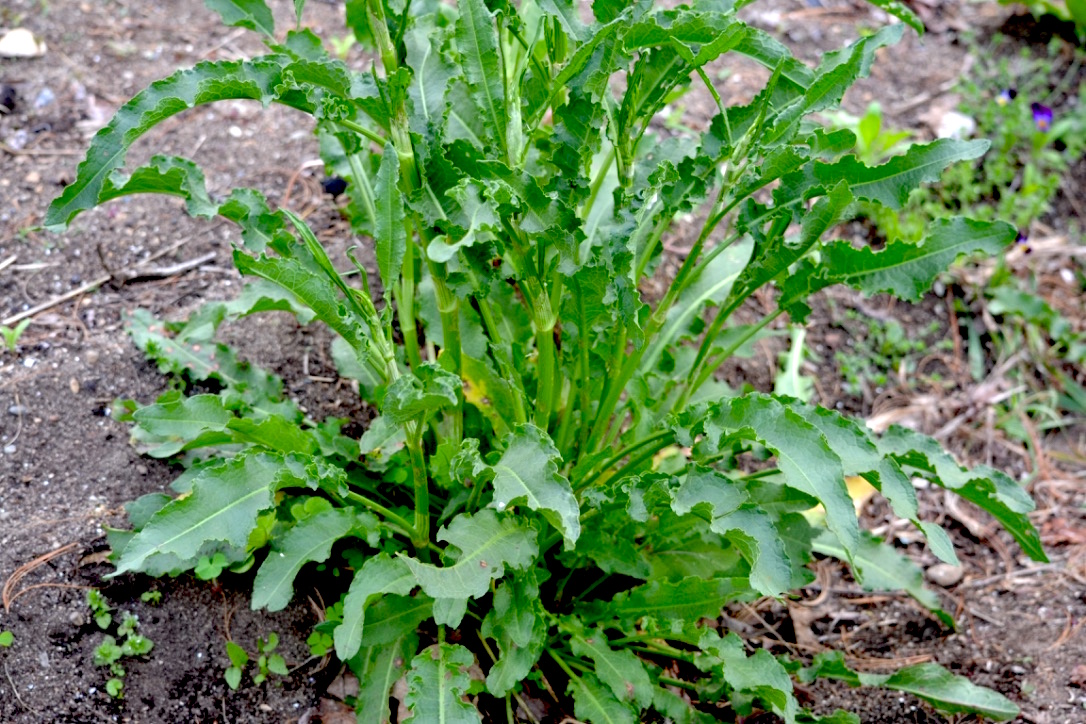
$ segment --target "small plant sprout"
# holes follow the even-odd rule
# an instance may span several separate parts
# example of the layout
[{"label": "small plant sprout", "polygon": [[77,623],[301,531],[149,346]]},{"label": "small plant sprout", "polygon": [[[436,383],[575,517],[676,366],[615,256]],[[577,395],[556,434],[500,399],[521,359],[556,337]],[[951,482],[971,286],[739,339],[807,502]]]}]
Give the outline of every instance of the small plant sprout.
[{"label": "small plant sprout", "polygon": [[[150,653],[154,646],[152,641],[139,633],[139,620],[137,616],[127,611],[123,611],[114,631],[115,635],[107,633],[93,651],[93,662],[95,666],[107,667],[110,677],[106,683],[106,692],[113,698],[121,698],[123,694],[123,682],[126,672],[123,659],[141,657]],[[110,629],[114,622],[109,603],[98,589],[90,589],[87,598],[98,626],[104,630]]]},{"label": "small plant sprout", "polygon": [[160,604],[162,600],[162,592],[157,590],[149,590],[144,592],[140,596],[140,600],[152,606],[156,606]]},{"label": "small plant sprout", "polygon": [[[252,676],[253,683],[258,686],[264,682],[270,674],[285,676],[290,675],[284,658],[275,651],[279,643],[279,635],[273,632],[266,637],[258,639],[257,645],[256,664],[257,670]],[[224,671],[224,678],[231,689],[236,690],[240,685],[242,674],[250,661],[250,656],[241,646],[229,640],[226,644],[226,653],[232,665]]]},{"label": "small plant sprout", "polygon": [[[346,18],[355,39],[374,48],[367,69],[344,63],[300,22],[280,32],[263,0],[205,0],[226,22],[261,34],[268,52],[248,59],[203,62],[158,81],[129,101],[96,136],[74,179],[51,205],[45,224],[58,230],[89,208],[135,192],[175,195],[196,218],[224,217],[237,225],[232,262],[251,281],[234,301],[208,301],[185,320],[161,321],[144,309],[124,315],[132,340],[178,384],[151,404],[119,403],[139,450],[187,466],[168,495],[153,493],[127,506],[132,530],[111,533],[116,572],[209,577],[254,568],[252,608],[282,611],[301,588],[339,572],[347,593],[308,644],[354,667],[367,720],[387,720],[391,686],[402,680],[411,722],[482,722],[482,712],[547,687],[565,714],[586,722],[709,721],[726,705],[745,717],[757,707],[790,722],[819,720],[803,710],[792,680],[825,677],[910,691],[941,709],[1009,720],[1018,713],[1011,701],[931,663],[884,676],[852,672],[840,656],[822,656],[811,666],[755,648],[718,624],[724,607],[807,587],[815,553],[842,560],[860,586],[904,589],[946,627],[955,622],[912,561],[861,526],[845,479],[865,480],[950,564],[957,560],[948,534],[921,514],[912,480],[923,477],[991,513],[1030,558],[1046,561],[1025,490],[998,469],[963,467],[933,439],[902,427],[875,434],[862,423],[786,394],[735,390],[719,377],[723,365],[790,321],[801,326],[811,313],[810,296],[835,284],[915,302],[960,255],[1000,255],[1017,233],[1004,221],[953,216],[922,224],[917,238],[895,238],[876,248],[837,236],[863,203],[897,216],[915,190],[989,150],[986,141],[946,139],[910,145],[886,160],[873,121],[868,158],[856,158],[857,133],[816,123],[903,33],[923,26],[901,1],[870,0],[901,19],[807,65],[778,40],[736,15],[753,0],[699,0],[690,4],[602,1],[348,0]],[[155,125],[188,108],[237,98],[276,103],[311,118],[327,176],[341,178],[349,233],[333,239],[254,189],[212,187],[192,159],[158,154],[138,168],[124,168],[128,148]],[[242,359],[214,337],[221,324],[272,309],[327,327],[335,335],[329,354],[373,416],[360,436],[341,418],[316,419],[288,396],[281,378]],[[715,69],[735,59],[764,67],[764,86],[749,102],[733,103]],[[658,293],[641,293],[679,232],[693,240]],[[254,683],[288,672],[271,634],[256,645]],[[799,334],[780,389],[806,395]],[[228,641],[226,682],[238,688],[251,654]],[[687,92],[705,93],[711,118],[693,118]]]},{"label": "small plant sprout", "polygon": [[7,648],[12,646],[14,639],[14,633],[8,630],[4,630],[0,632],[0,647]]},{"label": "small plant sprout", "polygon": [[20,338],[32,321],[28,318],[21,321],[13,327],[8,327],[0,324],[0,337],[2,337],[5,347],[13,353],[16,349]]}]

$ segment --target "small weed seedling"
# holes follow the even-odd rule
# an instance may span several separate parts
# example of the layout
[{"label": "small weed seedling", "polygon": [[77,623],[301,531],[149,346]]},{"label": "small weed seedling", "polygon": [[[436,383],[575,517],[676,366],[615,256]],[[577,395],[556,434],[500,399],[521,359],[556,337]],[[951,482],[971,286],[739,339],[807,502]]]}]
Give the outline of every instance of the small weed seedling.
[{"label": "small weed seedling", "polygon": [[[94,666],[107,667],[110,677],[107,681],[105,688],[110,697],[120,699],[123,695],[125,671],[123,659],[145,656],[153,649],[153,642],[139,633],[139,618],[130,612],[124,611],[116,628],[115,634],[106,634],[93,653]],[[105,598],[97,589],[90,589],[87,595],[87,602],[96,623],[103,630],[109,629],[113,623],[112,610]]]},{"label": "small weed seedling", "polygon": [[[281,655],[274,652],[279,642],[278,634],[272,632],[265,638],[258,639],[256,664],[257,670],[252,676],[253,683],[258,686],[264,682],[271,673],[281,676],[288,676],[289,672],[284,659]],[[232,665],[225,670],[224,677],[231,689],[235,690],[239,688],[242,674],[250,661],[250,656],[242,647],[232,641],[227,641],[226,646],[227,655]]]},{"label": "small weed seedling", "polygon": [[0,647],[7,648],[11,647],[14,641],[14,633],[8,630],[4,630],[0,632]]},{"label": "small weed seedling", "polygon": [[[857,134],[815,123],[907,28],[922,26],[902,2],[870,0],[901,19],[807,65],[778,40],[736,16],[751,0],[702,0],[663,8],[650,1],[490,0],[348,0],[346,18],[357,41],[374,49],[372,66],[361,71],[338,58],[302,22],[305,0],[295,0],[295,27],[282,34],[262,0],[205,0],[227,23],[261,33],[269,51],[251,59],[204,62],[153,84],[118,110],[46,217],[49,228],[63,228],[84,210],[129,194],[153,192],[180,197],[194,217],[222,216],[238,225],[233,262],[252,281],[235,301],[206,303],[187,320],[163,322],[142,309],[125,316],[133,340],[178,383],[151,405],[123,400],[117,408],[141,451],[185,466],[170,494],[154,493],[127,505],[132,530],[110,532],[116,573],[174,574],[195,569],[204,578],[254,567],[252,607],[280,611],[321,564],[347,586],[341,607],[316,628],[310,651],[331,651],[356,672],[368,721],[386,721],[392,683],[406,681],[405,704],[412,722],[480,723],[484,714],[513,721],[514,701],[546,687],[564,714],[592,724],[649,720],[709,722],[726,706],[745,718],[757,707],[789,722],[855,721],[843,712],[821,718],[802,710],[792,682],[826,677],[911,692],[943,709],[1009,720],[1018,712],[1009,700],[928,662],[883,675],[853,672],[840,653],[822,653],[807,665],[754,647],[717,623],[725,605],[788,594],[811,583],[814,553],[844,560],[861,586],[905,589],[947,626],[954,623],[913,562],[860,526],[846,480],[867,480],[950,564],[957,560],[947,532],[920,514],[912,479],[922,477],[991,512],[1031,559],[1045,560],[1026,491],[997,469],[963,467],[934,440],[902,427],[876,435],[859,422],[783,393],[806,394],[798,337],[778,393],[736,392],[717,378],[721,365],[773,330],[778,319],[807,320],[809,295],[836,284],[915,301],[959,255],[1001,253],[1017,236],[1006,222],[957,216],[932,220],[917,239],[896,237],[877,249],[831,236],[864,202],[900,212],[913,191],[955,165],[983,157],[988,141],[947,139],[911,145],[884,162],[870,139],[866,160],[856,157]],[[343,179],[352,239],[321,238],[304,219],[252,189],[211,188],[193,160],[160,154],[138,169],[123,169],[128,147],[154,126],[189,107],[235,98],[277,103],[311,117],[328,175]],[[221,323],[271,309],[323,323],[336,334],[331,356],[375,416],[360,437],[348,436],[345,419],[314,420],[285,394],[282,379],[241,359],[213,336]],[[708,70],[738,55],[767,69],[765,86],[749,103],[727,105]],[[640,295],[679,222],[693,241],[660,296]],[[272,636],[257,646],[255,682],[286,669]],[[696,88],[711,96],[711,121],[685,123],[683,95]],[[238,687],[251,654],[230,642],[227,682]],[[364,245],[373,270],[362,267],[353,244]]]},{"label": "small weed seedling", "polygon": [[24,319],[12,328],[0,324],[0,337],[2,337],[5,347],[13,353],[16,349],[20,338],[30,324],[31,319]]}]

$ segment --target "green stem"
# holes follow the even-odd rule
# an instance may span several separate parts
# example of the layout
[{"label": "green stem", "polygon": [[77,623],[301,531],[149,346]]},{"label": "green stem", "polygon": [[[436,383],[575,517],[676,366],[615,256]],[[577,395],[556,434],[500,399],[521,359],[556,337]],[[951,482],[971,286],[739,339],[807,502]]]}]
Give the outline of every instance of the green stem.
[{"label": "green stem", "polygon": [[583,220],[587,220],[590,214],[600,190],[601,186],[616,158],[615,148],[612,144],[602,163],[596,176],[591,183],[589,196],[584,205],[581,215]]},{"label": "green stem", "polygon": [[664,443],[654,449],[654,454],[672,441],[673,433],[669,430],[664,430],[641,440],[634,442],[614,455],[578,483],[575,490],[579,491],[591,486],[599,477],[611,467],[641,448],[660,442]]},{"label": "green stem", "polygon": [[387,141],[384,137],[357,122],[345,119],[341,119],[335,123],[348,130],[358,133],[372,142],[383,148]]},{"label": "green stem", "polygon": [[400,532],[410,537],[414,537],[414,526],[405,519],[384,506],[353,491],[348,491],[345,496],[350,501],[366,508],[376,513],[392,523],[398,528],[402,529]]},{"label": "green stem", "polygon": [[[417,369],[422,363],[419,345],[417,327],[415,321],[414,303],[415,291],[414,237],[409,228],[403,263],[397,301],[397,312],[401,333],[404,339],[405,351],[408,362],[412,368]],[[409,224],[405,219],[405,225]]]},{"label": "green stem", "polygon": [[404,425],[411,463],[414,492],[415,513],[413,545],[419,558],[429,559],[429,528],[430,524],[429,503],[429,485],[425,459],[422,448],[422,431],[421,424],[417,422],[411,422]]},{"label": "green stem", "polygon": [[[459,301],[448,286],[446,278],[448,268],[427,258],[427,263],[433,282],[442,324],[443,342],[442,355],[448,355],[448,369],[454,374],[460,377],[462,368],[462,357],[459,312]],[[448,413],[451,423],[450,437],[455,446],[459,446],[463,436],[463,405],[462,400]]]},{"label": "green stem", "polygon": [[[701,357],[700,362],[695,364],[688,376],[685,389],[672,408],[673,412],[680,412],[685,408],[691,397],[711,375],[716,368],[730,357],[743,345],[778,317],[784,310],[779,308],[775,311],[764,317],[756,324],[749,327],[743,334],[721,353],[717,355],[710,360],[707,354]],[[706,341],[711,348],[711,340],[719,331],[719,326],[714,318],[715,329],[706,330]]]}]

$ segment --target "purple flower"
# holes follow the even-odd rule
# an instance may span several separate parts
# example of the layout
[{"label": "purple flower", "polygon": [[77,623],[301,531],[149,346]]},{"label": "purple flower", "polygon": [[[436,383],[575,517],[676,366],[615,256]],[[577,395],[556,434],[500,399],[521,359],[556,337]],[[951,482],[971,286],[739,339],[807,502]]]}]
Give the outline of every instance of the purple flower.
[{"label": "purple flower", "polygon": [[1021,247],[1024,254],[1029,254],[1033,251],[1029,243],[1029,238],[1027,232],[1019,232],[1014,243],[1016,247]]},{"label": "purple flower", "polygon": [[1053,112],[1051,108],[1035,102],[1031,104],[1031,108],[1034,122],[1037,129],[1042,132],[1047,132],[1051,128],[1053,120]]},{"label": "purple flower", "polygon": [[1005,106],[1012,102],[1017,97],[1017,91],[1013,88],[1009,88],[1001,91],[996,99],[996,103],[1001,106]]}]

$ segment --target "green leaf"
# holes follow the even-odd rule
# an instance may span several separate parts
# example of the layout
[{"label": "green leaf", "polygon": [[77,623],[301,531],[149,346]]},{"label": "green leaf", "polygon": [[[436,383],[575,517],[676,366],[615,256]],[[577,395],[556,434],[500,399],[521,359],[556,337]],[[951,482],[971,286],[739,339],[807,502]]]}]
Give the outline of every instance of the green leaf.
[{"label": "green leaf", "polygon": [[928,663],[905,667],[891,674],[872,674],[853,671],[846,665],[841,652],[822,652],[816,656],[811,666],[802,670],[799,677],[802,682],[812,682],[816,677],[829,678],[844,681],[851,686],[877,686],[910,693],[928,702],[939,710],[949,713],[970,713],[1001,721],[1012,719],[1020,713],[1017,706],[995,691],[977,686],[964,677],[953,674],[938,664]]},{"label": "green leaf", "polygon": [[305,458],[259,452],[236,457],[219,465],[202,469],[193,480],[191,494],[173,501],[154,514],[143,529],[130,541],[119,558],[114,576],[130,571],[140,571],[151,556],[171,554],[193,566],[207,543],[223,543],[238,548],[244,548],[256,523],[257,515],[274,504],[273,495],[280,488],[303,486],[315,488],[321,483],[316,469],[308,470]]},{"label": "green leaf", "polygon": [[472,91],[470,96],[482,117],[488,136],[497,142],[499,150],[505,150],[508,119],[506,113],[504,87],[504,71],[498,51],[498,37],[493,18],[483,0],[462,0],[457,6],[459,13],[456,23],[455,41],[466,80]]},{"label": "green leaf", "polygon": [[133,413],[132,418],[137,423],[136,438],[157,444],[146,452],[151,456],[160,458],[169,457],[180,451],[189,443],[209,431],[224,431],[234,415],[225,408],[220,397],[208,394],[185,397],[175,393],[160,399],[157,403],[140,408]]},{"label": "green leaf", "polygon": [[752,394],[727,400],[711,407],[704,423],[704,431],[712,452],[718,450],[724,440],[734,435],[746,439],[757,439],[774,454],[786,484],[819,500],[827,510],[827,524],[848,551],[858,546],[859,528],[854,507],[845,484],[842,463],[819,430],[775,399],[766,395]]},{"label": "green leaf", "polygon": [[580,635],[574,635],[571,640],[572,650],[575,655],[591,659],[595,665],[595,672],[602,683],[609,687],[616,699],[627,704],[634,703],[641,709],[649,708],[653,698],[653,687],[644,664],[635,654],[627,649],[616,650],[609,647],[607,637],[602,629],[597,628]]},{"label": "green leaf", "polygon": [[580,533],[580,510],[569,481],[557,471],[561,457],[547,433],[530,423],[518,425],[505,440],[505,451],[493,468],[495,475],[493,504],[500,512],[523,502],[532,510],[541,511],[546,520],[563,534],[566,550],[572,550]]},{"label": "green leaf", "polygon": [[899,0],[866,0],[871,4],[898,18],[911,27],[919,34],[923,34],[925,29],[922,21],[918,15],[912,11],[909,7]]},{"label": "green leaf", "polygon": [[251,606],[254,610],[265,607],[271,612],[284,609],[292,597],[294,580],[305,564],[312,561],[323,562],[330,556],[332,544],[349,533],[357,523],[355,515],[351,510],[329,509],[303,520],[274,541],[266,559],[258,570],[254,580]]},{"label": "green leaf", "polygon": [[[274,19],[272,13],[263,0],[204,0],[206,7],[219,14],[225,24],[234,27],[241,27],[260,32],[270,38],[274,38]],[[301,8],[298,3],[304,4],[304,0],[295,0],[295,6],[300,16]]]},{"label": "green leaf", "polygon": [[746,655],[743,641],[733,632],[722,638],[714,630],[705,630],[698,643],[702,653],[695,656],[695,664],[703,671],[712,671],[717,676],[721,676],[732,692],[733,706],[737,694],[758,697],[775,713],[788,723],[795,722],[798,706],[794,696],[792,680],[785,668],[766,649],[758,649],[751,657]]},{"label": "green leaf", "polygon": [[416,724],[427,724],[439,722],[443,724],[479,724],[482,720],[478,710],[462,700],[471,682],[467,671],[475,662],[473,654],[463,646],[438,643],[427,648],[414,657],[407,675],[408,690],[405,701],[411,716],[404,721]]},{"label": "green leaf", "polygon": [[1013,227],[1003,222],[983,222],[961,217],[936,220],[923,241],[917,244],[902,240],[894,240],[878,253],[867,246],[857,250],[848,241],[839,241],[826,245],[822,251],[823,263],[832,282],[847,284],[868,294],[887,292],[906,300],[918,301],[929,288],[937,275],[948,268],[960,255],[981,252],[990,256],[999,254],[1013,241],[1017,233]]},{"label": "green leaf", "polygon": [[390,297],[392,289],[398,281],[405,254],[407,241],[404,223],[404,209],[403,198],[397,185],[399,176],[399,160],[394,148],[390,142],[385,147],[376,179],[375,190],[376,217],[374,232],[375,249],[378,267],[386,300]]},{"label": "green leaf", "polygon": [[746,579],[707,579],[699,577],[689,577],[671,581],[654,581],[618,594],[609,602],[594,607],[586,611],[586,616],[596,620],[608,620],[616,616],[622,622],[636,623],[645,618],[651,618],[675,632],[692,629],[698,620],[704,617],[716,618],[727,603],[751,595],[750,585]]},{"label": "green leaf", "polygon": [[[905,591],[934,614],[942,623],[950,628],[955,628],[954,618],[940,607],[938,595],[925,586],[921,569],[909,559],[866,531],[861,534],[859,545],[852,553],[851,565],[855,576],[866,591]],[[848,561],[839,543],[824,531],[813,541],[813,549],[819,553]]]},{"label": "green leaf", "polygon": [[435,363],[425,363],[411,372],[405,373],[390,385],[381,404],[381,414],[391,422],[399,425],[422,418],[444,407],[457,404],[459,391],[462,385],[460,377],[451,373]]},{"label": "green leaf", "polygon": [[371,558],[356,572],[343,603],[342,621],[335,629],[333,634],[337,656],[342,660],[351,659],[362,645],[367,609],[375,599],[386,594],[405,596],[416,586],[415,577],[401,558],[390,558],[385,552]]},{"label": "green leaf", "polygon": [[230,689],[236,691],[239,687],[241,682],[242,670],[234,666],[230,666],[224,672],[224,678]]},{"label": "green leaf", "polygon": [[51,203],[44,224],[52,230],[61,230],[77,214],[98,204],[102,189],[107,189],[111,172],[122,165],[129,146],[140,136],[163,120],[194,106],[219,100],[236,99],[258,100],[266,105],[275,100],[292,103],[297,99],[280,98],[277,88],[282,81],[282,68],[291,61],[287,56],[270,55],[247,61],[204,62],[152,84],[119,109],[109,123],[95,135],[84,161],[78,166],[76,179]]},{"label": "green leaf", "polygon": [[634,724],[636,720],[635,713],[630,705],[620,702],[600,681],[596,676],[589,672],[585,672],[579,675],[571,677],[567,690],[574,698],[574,712],[577,718],[591,724]]},{"label": "green leaf", "polygon": [[240,646],[232,641],[226,641],[226,647],[227,655],[233,666],[240,670],[245,668],[249,661],[249,654]]},{"label": "green leaf", "polygon": [[432,618],[434,600],[420,593],[410,597],[393,594],[386,594],[366,609],[366,624],[363,632],[361,644],[363,648],[387,644],[406,634],[414,633],[423,621]]},{"label": "green leaf", "polygon": [[978,466],[970,470],[963,467],[933,439],[902,427],[892,426],[878,441],[879,450],[893,456],[907,471],[911,469],[935,483],[956,493],[991,514],[1012,536],[1033,560],[1044,562],[1048,560],[1037,532],[1027,516],[1035,507],[1028,494],[1004,473],[986,466]]},{"label": "green leaf", "polygon": [[503,577],[506,565],[514,569],[524,569],[534,562],[538,549],[535,531],[511,517],[500,517],[493,510],[483,509],[473,516],[465,513],[457,516],[437,532],[437,540],[451,544],[445,555],[456,559],[456,564],[440,567],[403,556],[399,558],[409,567],[425,593],[434,598],[477,598],[489,592],[489,581]]},{"label": "green leaf", "polygon": [[413,634],[406,634],[390,643],[363,649],[347,662],[359,681],[359,692],[356,698],[355,710],[359,713],[359,721],[371,722],[375,724],[388,724],[391,720],[389,701],[392,687],[406,672],[407,664],[413,656],[417,648],[418,637]]},{"label": "green leaf", "polygon": [[538,583],[533,571],[521,572],[505,577],[495,591],[492,608],[484,619],[481,628],[482,635],[497,640],[500,654],[487,676],[486,682],[488,691],[495,696],[502,697],[512,690],[529,674],[543,652],[548,628],[546,621],[541,614]]},{"label": "green leaf", "polygon": [[14,636],[13,632],[6,630],[0,632],[0,647],[6,648],[11,646],[14,640]]},{"label": "green leaf", "polygon": [[[875,167],[868,167],[851,154],[834,163],[814,162],[811,172],[815,181],[828,189],[846,180],[854,197],[877,202],[892,209],[900,210],[911,192],[923,183],[938,181],[944,169],[955,163],[978,158],[988,150],[990,143],[985,140],[961,141],[950,139],[941,139],[929,144],[915,144],[903,154]],[[781,181],[786,188],[790,182],[790,176]]]}]

